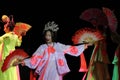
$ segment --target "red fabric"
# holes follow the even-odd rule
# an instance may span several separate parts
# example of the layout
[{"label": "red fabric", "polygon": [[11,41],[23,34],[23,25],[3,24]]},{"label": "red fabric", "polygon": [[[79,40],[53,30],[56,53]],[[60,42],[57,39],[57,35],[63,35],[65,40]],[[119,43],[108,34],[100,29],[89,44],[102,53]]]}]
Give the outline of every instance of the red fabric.
[{"label": "red fabric", "polygon": [[[88,67],[88,70],[84,75],[82,79],[83,80],[85,80],[86,75],[91,67],[93,63],[93,61],[95,57],[96,53],[99,48],[99,45],[95,45],[94,52],[92,58],[91,57],[92,61],[91,59]],[[91,80],[92,74],[91,72],[90,75],[88,79]]]},{"label": "red fabric", "polygon": [[33,55],[30,61],[32,65],[35,65],[37,62],[37,56],[35,55],[34,57]]},{"label": "red fabric", "polygon": [[58,62],[60,66],[63,66],[64,65],[64,61],[61,59],[59,59]]},{"label": "red fabric", "polygon": [[84,54],[83,52],[80,56],[81,61],[80,59],[80,61],[81,65],[79,71],[80,72],[86,72],[87,70],[87,66]]},{"label": "red fabric", "polygon": [[77,54],[78,52],[78,51],[77,47],[73,46],[70,47],[70,52],[73,54]]},{"label": "red fabric", "polygon": [[48,49],[48,53],[54,53],[55,51],[55,49],[51,46],[49,46]]},{"label": "red fabric", "polygon": [[36,76],[34,75],[34,71],[31,70],[30,73],[30,80],[36,80]]},{"label": "red fabric", "polygon": [[[47,68],[50,55],[49,56],[47,60],[46,64],[43,69],[41,73],[41,78],[40,76],[39,80],[44,80],[44,75],[46,71],[46,67]],[[49,53],[48,52],[48,54],[49,54]]]},{"label": "red fabric", "polygon": [[32,65],[35,65],[37,62],[38,58],[42,58],[42,56],[39,56],[36,55],[32,56],[32,57],[30,61]]},{"label": "red fabric", "polygon": [[38,66],[42,66],[42,64],[43,64],[45,60],[42,60],[39,64]]}]

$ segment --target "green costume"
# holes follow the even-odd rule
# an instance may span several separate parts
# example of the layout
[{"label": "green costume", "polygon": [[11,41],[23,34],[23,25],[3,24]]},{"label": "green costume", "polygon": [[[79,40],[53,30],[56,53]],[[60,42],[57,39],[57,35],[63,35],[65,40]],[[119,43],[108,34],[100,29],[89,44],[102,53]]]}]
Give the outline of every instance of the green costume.
[{"label": "green costume", "polygon": [[119,53],[120,55],[120,45],[119,45],[116,50],[115,53],[114,59],[112,63],[113,65],[114,63],[113,73],[112,80],[119,80],[120,71],[119,66],[120,68],[120,58],[119,60],[120,56]]},{"label": "green costume", "polygon": [[18,66],[11,67],[4,72],[1,71],[1,68],[4,61],[9,54],[13,51],[14,51],[16,46],[20,46],[22,41],[23,40],[18,39],[18,36],[13,32],[9,32],[0,37],[0,56],[1,54],[0,61],[0,80],[20,80],[19,75]]}]

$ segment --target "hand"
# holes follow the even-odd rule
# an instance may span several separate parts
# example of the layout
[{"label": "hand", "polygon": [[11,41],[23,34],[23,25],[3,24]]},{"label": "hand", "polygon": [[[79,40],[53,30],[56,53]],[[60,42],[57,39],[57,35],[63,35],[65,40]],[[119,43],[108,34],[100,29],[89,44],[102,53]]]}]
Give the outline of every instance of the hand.
[{"label": "hand", "polygon": [[88,48],[88,44],[85,44],[84,47],[86,50]]},{"label": "hand", "polygon": [[20,64],[20,62],[18,61],[14,61],[16,62],[13,62],[12,66],[16,66]]},{"label": "hand", "polygon": [[22,64],[23,61],[18,59],[14,62],[13,63],[12,65],[14,66],[18,66],[16,65]]},{"label": "hand", "polygon": [[86,45],[91,46],[95,43],[89,43]]},{"label": "hand", "polygon": [[90,42],[90,43],[85,44],[85,49],[89,48],[87,47],[90,46],[94,45],[94,42]]},{"label": "hand", "polygon": [[86,46],[92,46],[94,43],[94,41],[89,42],[83,41],[84,42]]},{"label": "hand", "polygon": [[92,41],[88,43],[88,46],[93,46],[91,45],[97,44],[98,41]]}]

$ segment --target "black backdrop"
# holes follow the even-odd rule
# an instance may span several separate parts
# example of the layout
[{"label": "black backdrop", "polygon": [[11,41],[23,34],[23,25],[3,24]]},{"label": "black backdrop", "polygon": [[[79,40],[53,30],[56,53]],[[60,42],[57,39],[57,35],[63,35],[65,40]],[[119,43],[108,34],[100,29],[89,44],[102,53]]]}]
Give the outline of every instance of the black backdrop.
[{"label": "black backdrop", "polygon": [[[24,0],[16,1],[18,0],[14,0],[10,1],[10,0],[8,1],[0,1],[0,13],[1,17],[3,14],[12,15],[10,14],[14,15],[14,18],[15,22],[19,22],[19,21],[28,23],[28,24],[32,25],[32,29],[28,31],[26,36],[24,37],[23,38],[22,46],[20,48],[24,49],[29,55],[32,55],[37,48],[38,48],[41,43],[42,45],[42,33],[44,26],[46,22],[54,20],[59,26],[59,28],[57,40],[62,43],[67,44],[72,44],[71,38],[74,33],[79,29],[83,27],[93,27],[91,26],[93,25],[88,22],[84,21],[79,18],[80,14],[85,10],[89,8],[98,8],[107,7],[113,10],[118,20],[118,26],[117,30],[119,34],[120,27],[119,29],[119,15],[120,13],[119,2],[115,0],[90,0],[68,1],[31,1],[29,0],[28,2]],[[66,54],[66,58],[69,66],[71,70],[72,71],[64,76],[64,80],[81,80],[84,73],[82,73],[78,72],[79,66],[79,57],[74,57],[67,55]],[[19,65],[20,69],[20,72],[21,80],[29,80],[29,72],[31,70],[27,67]],[[113,59],[114,51],[116,47],[116,44],[112,43],[109,39],[108,41],[108,49],[110,61],[114,60]],[[93,49],[93,46],[91,46],[84,52],[86,60],[87,60],[87,64],[89,64],[89,60]],[[111,77],[112,75],[113,65],[109,65],[109,70]],[[3,25],[1,25],[0,28],[0,35],[4,34],[3,29]]]}]

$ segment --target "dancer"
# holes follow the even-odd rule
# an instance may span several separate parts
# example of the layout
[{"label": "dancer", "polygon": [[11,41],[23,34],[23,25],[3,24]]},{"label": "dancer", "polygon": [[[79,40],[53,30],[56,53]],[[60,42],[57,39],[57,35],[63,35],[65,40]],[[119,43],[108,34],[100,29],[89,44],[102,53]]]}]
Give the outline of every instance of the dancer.
[{"label": "dancer", "polygon": [[56,25],[54,21],[50,22],[48,22],[45,26],[45,28],[43,32],[44,34],[45,44],[40,45],[39,47],[34,53],[31,58],[25,59],[25,60],[21,62],[21,64],[27,66],[32,69],[35,69],[35,73],[39,75],[39,76],[38,80],[62,80],[63,76],[70,71],[69,67],[68,66],[65,58],[65,54],[68,54],[74,56],[78,56],[87,48],[88,44],[78,45],[80,46],[75,46],[65,45],[61,43],[55,41],[56,34],[58,30],[59,29],[57,23]]},{"label": "dancer", "polygon": [[20,46],[22,41],[22,36],[20,36],[18,37],[13,31],[15,24],[13,20],[14,19],[9,19],[11,18],[6,15],[4,15],[2,16],[2,20],[4,23],[4,28],[5,34],[0,37],[0,80],[20,80],[19,73],[19,71],[18,66],[12,67],[11,67],[7,70],[4,72],[1,71],[1,68],[4,61],[9,54],[13,51],[14,51],[16,46]]},{"label": "dancer", "polygon": [[119,34],[115,32],[111,32],[111,35],[112,41],[118,45],[115,51],[115,55],[113,60],[112,63],[113,64],[114,64],[113,72],[112,79],[113,80],[119,80],[120,79],[119,75],[120,77],[120,35]]},{"label": "dancer", "polygon": [[99,41],[94,44],[94,50],[93,50],[89,65],[88,70],[87,76],[86,80],[110,80],[110,75],[109,74],[107,65],[110,64],[110,63],[107,52],[106,38],[106,34],[104,33],[106,33],[106,29],[102,26],[99,26],[97,29],[104,35],[104,39],[103,39]]}]

